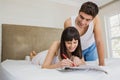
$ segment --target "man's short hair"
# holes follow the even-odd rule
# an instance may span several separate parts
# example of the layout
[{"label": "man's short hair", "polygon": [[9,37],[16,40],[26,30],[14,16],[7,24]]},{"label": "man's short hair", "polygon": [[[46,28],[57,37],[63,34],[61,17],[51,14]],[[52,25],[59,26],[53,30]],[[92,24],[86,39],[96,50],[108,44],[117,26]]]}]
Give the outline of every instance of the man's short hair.
[{"label": "man's short hair", "polygon": [[89,15],[93,16],[93,18],[97,15],[99,11],[98,6],[94,3],[89,1],[84,3],[83,3],[79,11],[80,12],[78,13],[83,12]]}]

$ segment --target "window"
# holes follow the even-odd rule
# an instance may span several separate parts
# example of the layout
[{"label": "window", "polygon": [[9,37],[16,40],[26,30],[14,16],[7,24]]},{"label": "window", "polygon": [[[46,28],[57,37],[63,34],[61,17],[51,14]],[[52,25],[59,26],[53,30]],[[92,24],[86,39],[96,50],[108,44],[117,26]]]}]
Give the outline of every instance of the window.
[{"label": "window", "polygon": [[[109,35],[108,39],[109,41],[108,40],[109,43],[109,47],[107,48],[111,48],[109,50],[111,49],[111,52],[110,50],[111,56],[109,57],[116,58],[120,58],[120,14],[114,14],[116,15],[109,16],[107,20],[108,20],[107,25],[107,29],[109,32],[108,31]],[[108,27],[108,25],[109,25],[109,26]],[[108,30],[108,28],[109,28],[109,29]]]}]

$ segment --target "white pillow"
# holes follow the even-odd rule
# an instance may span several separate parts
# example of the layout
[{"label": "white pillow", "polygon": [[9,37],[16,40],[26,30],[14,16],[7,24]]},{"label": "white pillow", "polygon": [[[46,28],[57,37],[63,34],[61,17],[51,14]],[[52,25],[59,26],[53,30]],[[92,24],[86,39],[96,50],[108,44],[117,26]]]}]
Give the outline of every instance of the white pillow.
[{"label": "white pillow", "polygon": [[48,52],[48,50],[43,50],[45,51],[40,52],[34,57],[33,58],[31,62],[33,63],[31,64],[42,65],[45,59]]}]

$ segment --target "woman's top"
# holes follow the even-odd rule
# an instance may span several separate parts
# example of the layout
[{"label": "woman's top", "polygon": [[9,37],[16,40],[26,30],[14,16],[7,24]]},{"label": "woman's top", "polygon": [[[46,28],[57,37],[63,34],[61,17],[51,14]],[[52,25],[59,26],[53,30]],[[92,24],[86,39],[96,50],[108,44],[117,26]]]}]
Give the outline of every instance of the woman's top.
[{"label": "woman's top", "polygon": [[[33,58],[31,62],[33,64],[38,65],[42,65],[43,64],[46,57],[48,53],[48,50],[44,50],[46,51],[43,51],[39,53],[34,57]],[[58,49],[58,55],[55,56],[52,62],[52,64],[54,64],[60,61],[59,57],[57,57],[61,54],[60,53]]]}]

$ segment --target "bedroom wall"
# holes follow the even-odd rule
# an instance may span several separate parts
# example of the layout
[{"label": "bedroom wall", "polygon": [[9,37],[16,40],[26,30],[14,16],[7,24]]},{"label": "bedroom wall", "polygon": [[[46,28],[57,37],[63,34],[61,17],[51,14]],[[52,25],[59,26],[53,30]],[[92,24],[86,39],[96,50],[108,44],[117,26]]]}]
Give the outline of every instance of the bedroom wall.
[{"label": "bedroom wall", "polygon": [[[105,21],[104,23],[105,19],[104,21],[105,17],[106,16],[112,13],[118,13],[118,10],[120,13],[120,1],[116,1],[116,2],[103,8],[100,10],[100,14],[98,15],[100,15],[101,23],[103,30],[102,28],[103,32],[102,30],[104,37],[103,35],[104,39],[105,49],[106,57],[110,57],[108,56],[111,52],[109,51],[107,50],[109,50],[107,44],[107,40],[108,36],[106,32],[106,30]],[[108,44],[109,44],[109,43],[108,42]],[[108,55],[107,55],[107,54],[108,54]]]},{"label": "bedroom wall", "polygon": [[29,25],[39,26],[48,27],[52,27],[63,28],[63,24],[65,19],[72,15],[76,15],[78,12],[79,7],[73,6],[62,4],[57,3],[47,0],[0,0],[0,53],[1,51],[1,24],[5,23],[12,24]]}]

